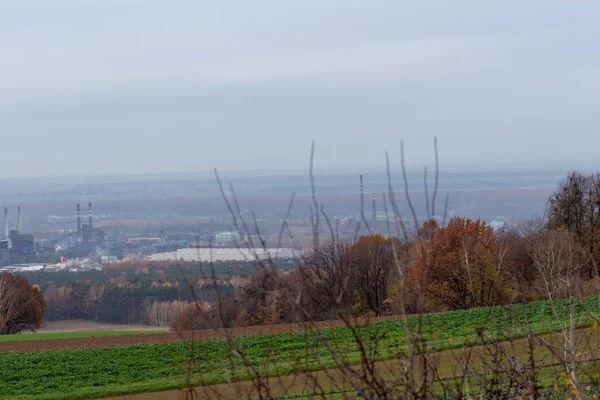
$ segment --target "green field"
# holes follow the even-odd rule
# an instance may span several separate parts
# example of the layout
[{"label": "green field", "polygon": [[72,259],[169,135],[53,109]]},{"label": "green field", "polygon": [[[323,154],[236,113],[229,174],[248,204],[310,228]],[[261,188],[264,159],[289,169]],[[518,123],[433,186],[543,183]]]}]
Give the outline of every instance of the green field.
[{"label": "green field", "polygon": [[[203,382],[207,384],[250,378],[241,360],[230,352],[223,339],[196,341],[194,355],[190,357],[190,343],[176,343],[58,351],[0,353],[0,391],[2,398],[21,399],[79,399],[174,388],[182,386],[188,360],[193,359],[195,371],[201,373]],[[552,309],[547,302],[536,302],[527,306],[513,306],[510,314],[502,307],[482,308],[424,316],[424,332],[430,348],[436,351],[479,343],[477,328],[487,336],[502,337],[507,334],[507,327],[512,326],[514,336],[522,334],[522,323],[513,321],[524,321],[527,313],[532,329],[539,333],[547,332],[553,324]],[[285,375],[300,370],[320,370],[318,359],[330,366],[334,365],[327,349],[314,333],[297,332],[239,337],[235,339],[250,364],[260,368],[261,374],[272,375]],[[360,331],[374,357],[381,360],[393,358],[406,348],[403,319],[383,321],[361,326]],[[330,345],[343,354],[347,362],[357,362],[360,356],[350,329],[343,327],[332,327],[320,330]],[[577,314],[580,326],[591,325],[595,320],[580,309]],[[585,306],[598,311],[598,297],[585,298]],[[417,319],[413,317],[406,320],[410,327],[416,327]],[[558,312],[561,318],[567,318],[566,307]],[[313,351],[307,349],[307,340],[313,344]]]},{"label": "green field", "polygon": [[113,336],[134,335],[147,334],[164,333],[165,331],[158,330],[154,331],[150,330],[116,330],[114,331],[92,331],[70,332],[55,332],[31,333],[12,335],[0,335],[0,342],[21,341],[39,340],[58,339],[69,339],[93,337]]}]

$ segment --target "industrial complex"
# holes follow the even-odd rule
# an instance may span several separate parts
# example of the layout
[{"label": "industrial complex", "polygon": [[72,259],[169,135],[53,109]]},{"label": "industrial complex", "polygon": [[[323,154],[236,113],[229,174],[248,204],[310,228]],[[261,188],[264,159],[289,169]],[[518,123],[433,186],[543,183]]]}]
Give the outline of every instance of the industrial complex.
[{"label": "industrial complex", "polygon": [[[10,272],[19,271],[28,271],[55,268],[61,264],[57,262],[42,261],[43,258],[38,255],[40,248],[33,235],[22,231],[22,225],[21,206],[17,206],[17,229],[10,230],[10,224],[9,211],[8,207],[4,207],[4,237],[0,242],[0,271],[6,271]],[[105,235],[103,229],[93,227],[92,204],[89,202],[89,215],[88,224],[81,225],[80,208],[80,204],[77,204],[77,230],[58,240],[70,239],[68,242],[68,247],[78,251],[78,253],[84,256],[92,255],[96,250],[105,247]],[[60,254],[54,254],[53,257],[63,259]],[[35,261],[37,262],[23,262],[23,260]],[[72,236],[76,236],[74,241]],[[45,245],[49,245],[46,240]],[[53,245],[56,243],[49,243]]]},{"label": "industrial complex", "polygon": [[93,224],[92,209],[92,203],[88,203],[88,224],[81,225],[80,205],[78,202],[77,207],[77,239],[79,243],[101,247],[104,247],[105,243],[105,238],[104,231],[98,228],[94,228]]},{"label": "industrial complex", "polygon": [[[154,261],[193,261],[208,262],[212,260],[239,261],[257,258],[276,257],[288,258],[294,255],[292,249],[260,249],[255,252],[238,249],[241,244],[254,240],[259,243],[258,237],[247,234],[243,236],[236,231],[214,230],[207,229],[203,234],[196,232],[170,232],[162,231],[151,234],[128,234],[117,231],[107,235],[104,229],[95,225],[91,203],[89,201],[87,223],[83,224],[80,203],[76,204],[76,220],[65,218],[67,228],[37,241],[32,234],[23,232],[22,227],[21,206],[17,207],[16,229],[10,229],[11,220],[8,207],[4,207],[4,237],[0,242],[0,272],[55,271],[67,268],[72,270],[96,268],[101,268],[103,264],[139,259]],[[69,230],[69,219],[72,225]]]},{"label": "industrial complex", "polygon": [[4,217],[5,221],[4,226],[4,239],[0,241],[0,266],[3,267],[9,263],[12,255],[22,255],[33,254],[35,251],[35,240],[31,234],[25,234],[22,232],[21,215],[21,207],[19,206],[17,210],[17,230],[9,230],[9,212],[7,207],[4,208]]}]

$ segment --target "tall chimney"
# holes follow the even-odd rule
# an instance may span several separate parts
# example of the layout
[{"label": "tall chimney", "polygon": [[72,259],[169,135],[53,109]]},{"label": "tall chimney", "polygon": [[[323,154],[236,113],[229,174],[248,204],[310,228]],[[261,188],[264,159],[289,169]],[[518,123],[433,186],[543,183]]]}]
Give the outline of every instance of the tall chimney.
[{"label": "tall chimney", "polygon": [[364,212],[364,201],[363,184],[363,176],[361,173],[360,178],[360,188],[361,212]]},{"label": "tall chimney", "polygon": [[376,200],[375,193],[372,193],[372,221],[374,224],[377,220],[376,209]]},{"label": "tall chimney", "polygon": [[19,234],[23,233],[22,232],[21,211],[21,206],[18,206],[18,225],[17,229]]},{"label": "tall chimney", "polygon": [[91,229],[93,228],[92,215],[92,203],[90,202],[88,206],[89,206],[89,229]]},{"label": "tall chimney", "polygon": [[77,233],[78,237],[80,237],[82,233],[81,226],[80,206],[80,205],[81,204],[77,203]]},{"label": "tall chimney", "polygon": [[5,233],[5,237],[8,241],[9,237],[9,228],[8,213],[8,209],[6,206],[4,209],[5,227],[4,226]]}]

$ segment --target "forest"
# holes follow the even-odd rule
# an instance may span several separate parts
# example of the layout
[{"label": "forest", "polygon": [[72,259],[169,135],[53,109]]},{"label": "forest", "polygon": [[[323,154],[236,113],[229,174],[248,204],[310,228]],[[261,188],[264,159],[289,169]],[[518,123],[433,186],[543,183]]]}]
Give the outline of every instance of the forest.
[{"label": "forest", "polygon": [[[209,267],[217,273],[214,277],[208,273],[209,266],[183,262],[179,263],[134,261],[132,262],[108,265],[101,270],[47,272],[43,271],[21,273],[30,283],[42,290],[46,304],[45,321],[76,319],[84,319],[110,323],[143,324],[166,326],[187,306],[196,298],[207,304],[215,302],[215,290],[228,295],[234,295],[239,287],[243,285],[249,276],[257,271],[257,267],[251,262],[217,262]],[[290,260],[280,263],[283,269],[289,268],[294,261]]]}]

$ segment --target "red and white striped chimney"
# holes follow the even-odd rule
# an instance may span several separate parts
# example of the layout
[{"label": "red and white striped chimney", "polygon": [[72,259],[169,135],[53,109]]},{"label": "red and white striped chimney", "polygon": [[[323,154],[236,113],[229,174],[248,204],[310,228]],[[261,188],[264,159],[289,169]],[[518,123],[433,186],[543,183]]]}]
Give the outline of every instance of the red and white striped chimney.
[{"label": "red and white striped chimney", "polygon": [[89,206],[89,229],[91,229],[93,228],[92,213],[92,204],[90,201]]}]

